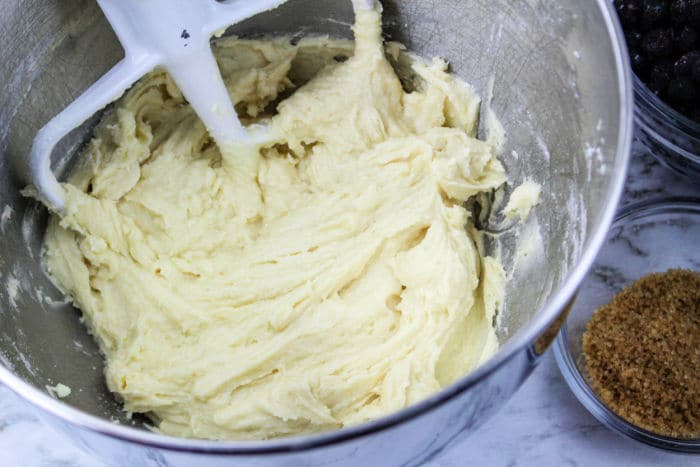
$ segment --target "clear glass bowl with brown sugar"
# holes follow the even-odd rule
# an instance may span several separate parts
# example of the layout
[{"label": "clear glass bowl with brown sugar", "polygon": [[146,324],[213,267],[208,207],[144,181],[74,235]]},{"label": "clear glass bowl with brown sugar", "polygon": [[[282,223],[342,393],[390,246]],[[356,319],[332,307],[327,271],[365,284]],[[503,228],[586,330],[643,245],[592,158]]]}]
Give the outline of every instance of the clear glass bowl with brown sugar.
[{"label": "clear glass bowl with brown sugar", "polygon": [[674,451],[700,454],[700,437],[675,437],[652,432],[634,424],[619,415],[605,403],[593,388],[592,380],[587,368],[583,347],[583,336],[595,311],[610,302],[615,295],[639,279],[653,273],[663,273],[672,269],[700,271],[700,199],[674,198],[665,200],[645,202],[630,206],[622,211],[610,231],[606,242],[582,285],[554,346],[555,357],[562,374],[576,397],[601,423],[614,430],[633,439],[658,448]]}]

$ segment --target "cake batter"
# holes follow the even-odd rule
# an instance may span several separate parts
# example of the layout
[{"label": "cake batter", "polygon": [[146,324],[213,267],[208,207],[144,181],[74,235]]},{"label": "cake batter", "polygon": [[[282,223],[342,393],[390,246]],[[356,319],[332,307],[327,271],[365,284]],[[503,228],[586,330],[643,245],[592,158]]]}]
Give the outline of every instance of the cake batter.
[{"label": "cake batter", "polygon": [[381,15],[378,10],[357,12],[354,53],[349,42],[313,39],[292,46],[288,40],[221,40],[214,49],[235,106],[247,122],[266,120],[275,141],[251,151],[218,148],[164,71],[155,71],[134,86],[102,123],[65,188],[66,212],[52,217],[45,243],[46,264],[52,278],[82,311],[86,323],[106,356],[106,384],[123,400],[127,412],[149,413],[160,431],[177,436],[216,439],[264,439],[330,430],[374,419],[425,398],[488,359],[499,346],[492,324],[503,289],[504,274],[498,260],[481,256],[470,233],[474,229],[463,203],[475,194],[496,188],[507,180],[493,144],[475,139],[479,101],[469,86],[447,73],[445,61],[413,62],[418,89],[407,93],[386,57],[381,38]]}]

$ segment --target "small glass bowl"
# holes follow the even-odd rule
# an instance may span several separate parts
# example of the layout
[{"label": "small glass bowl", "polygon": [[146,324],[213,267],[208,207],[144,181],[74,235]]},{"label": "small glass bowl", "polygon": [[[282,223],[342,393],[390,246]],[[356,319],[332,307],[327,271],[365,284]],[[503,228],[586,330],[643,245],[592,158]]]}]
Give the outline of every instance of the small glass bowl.
[{"label": "small glass bowl", "polygon": [[562,374],[573,392],[579,400],[602,424],[633,439],[661,449],[691,453],[700,453],[700,439],[684,439],[661,436],[635,426],[613,413],[596,395],[587,382],[587,373],[582,352],[582,336],[587,324],[598,307],[610,302],[612,296],[634,281],[652,272],[662,272],[676,268],[700,270],[700,199],[686,198],[670,198],[665,200],[639,203],[624,209],[611,228],[606,242],[580,288],[575,301],[554,345],[555,358]]},{"label": "small glass bowl", "polygon": [[635,115],[635,122],[638,128],[636,134],[637,139],[650,149],[651,153],[663,164],[690,178],[700,178],[700,124],[684,116],[665,103],[657,96],[635,75],[634,79]]}]

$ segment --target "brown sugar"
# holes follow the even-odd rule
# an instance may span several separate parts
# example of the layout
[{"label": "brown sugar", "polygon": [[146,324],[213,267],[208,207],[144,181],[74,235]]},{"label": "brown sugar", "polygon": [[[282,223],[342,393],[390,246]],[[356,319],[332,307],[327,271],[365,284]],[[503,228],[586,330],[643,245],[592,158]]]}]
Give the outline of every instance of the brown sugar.
[{"label": "brown sugar", "polygon": [[700,273],[678,269],[643,277],[613,297],[612,301],[595,312],[583,336],[583,350],[590,384],[601,400],[614,412],[634,425],[657,434],[677,438],[700,438]]}]

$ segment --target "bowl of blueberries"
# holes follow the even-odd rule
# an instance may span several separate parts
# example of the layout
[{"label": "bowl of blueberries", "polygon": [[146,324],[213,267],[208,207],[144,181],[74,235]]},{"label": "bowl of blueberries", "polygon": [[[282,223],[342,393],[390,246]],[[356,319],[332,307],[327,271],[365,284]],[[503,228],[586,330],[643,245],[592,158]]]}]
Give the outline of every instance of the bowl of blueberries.
[{"label": "bowl of blueberries", "polygon": [[700,177],[700,0],[614,0],[614,4],[624,30],[634,74],[635,108],[635,121],[638,127],[637,136],[662,163],[691,178]]}]

